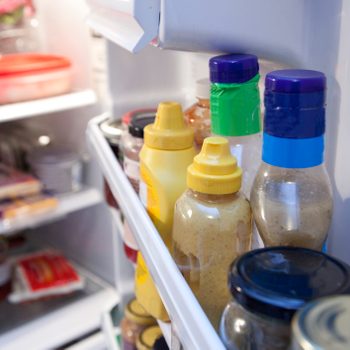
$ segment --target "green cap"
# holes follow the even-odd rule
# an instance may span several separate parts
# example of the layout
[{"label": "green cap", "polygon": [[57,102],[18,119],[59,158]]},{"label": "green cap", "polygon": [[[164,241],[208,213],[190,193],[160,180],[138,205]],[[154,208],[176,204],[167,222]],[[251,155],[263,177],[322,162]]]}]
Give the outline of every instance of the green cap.
[{"label": "green cap", "polygon": [[260,75],[258,74],[250,80],[244,83],[235,84],[221,83],[212,83],[210,100],[212,132],[217,135],[228,136],[244,136],[254,134],[261,131],[260,97],[258,84]]}]

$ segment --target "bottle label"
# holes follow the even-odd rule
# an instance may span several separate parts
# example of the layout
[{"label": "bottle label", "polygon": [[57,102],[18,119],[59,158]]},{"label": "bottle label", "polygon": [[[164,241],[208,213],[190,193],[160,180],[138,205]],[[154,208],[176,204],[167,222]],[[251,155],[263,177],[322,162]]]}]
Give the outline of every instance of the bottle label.
[{"label": "bottle label", "polygon": [[298,139],[283,138],[272,136],[266,133],[263,133],[263,144],[262,159],[265,163],[282,168],[303,168],[314,167],[323,164],[324,140],[324,136],[322,135],[314,138]]},{"label": "bottle label", "polygon": [[139,181],[140,178],[139,162],[131,159],[125,156],[124,159],[124,171],[128,178],[138,181]]}]

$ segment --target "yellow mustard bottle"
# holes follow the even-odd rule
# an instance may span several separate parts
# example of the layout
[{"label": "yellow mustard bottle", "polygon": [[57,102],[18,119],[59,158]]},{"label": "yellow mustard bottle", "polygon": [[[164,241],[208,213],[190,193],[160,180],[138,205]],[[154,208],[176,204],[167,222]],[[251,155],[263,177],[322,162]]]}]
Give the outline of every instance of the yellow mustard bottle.
[{"label": "yellow mustard bottle", "polygon": [[[144,145],[140,153],[140,198],[158,231],[167,247],[170,248],[175,202],[186,189],[186,174],[187,168],[192,162],[195,155],[193,130],[185,124],[181,105],[175,102],[164,102],[159,104],[154,124],[147,125],[144,131]],[[165,321],[169,319],[165,309],[141,254],[139,252],[137,262],[135,278],[135,290],[136,298],[146,311],[156,318]]]},{"label": "yellow mustard bottle", "polygon": [[231,155],[228,139],[220,137],[209,137],[204,140],[201,152],[195,157],[192,165],[187,168],[187,184],[188,188],[176,202],[172,238],[173,242],[172,253],[175,261],[209,319],[217,330],[220,318],[225,307],[232,297],[227,286],[227,273],[233,260],[250,249],[251,245],[252,225],[251,209],[248,201],[240,191],[242,176],[242,171],[237,165],[236,159]]}]

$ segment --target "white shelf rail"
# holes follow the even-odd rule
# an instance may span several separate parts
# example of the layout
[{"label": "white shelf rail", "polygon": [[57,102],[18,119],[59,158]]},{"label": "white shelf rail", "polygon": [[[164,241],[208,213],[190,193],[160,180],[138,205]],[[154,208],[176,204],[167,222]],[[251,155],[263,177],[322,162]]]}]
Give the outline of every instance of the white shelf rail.
[{"label": "white shelf rail", "polygon": [[87,131],[87,137],[93,153],[96,157],[103,173],[108,182],[112,192],[117,199],[122,210],[133,232],[160,294],[164,302],[171,319],[173,328],[186,350],[201,350],[206,349],[225,350],[222,343],[177,267],[144,208],[123,172],[108,144],[99,129],[99,124],[108,117],[104,115],[92,119],[89,123]]},{"label": "white shelf rail", "polygon": [[61,95],[47,98],[28,101],[9,104],[4,105],[0,105],[0,123],[12,121],[36,116],[44,114],[62,111],[86,106],[91,105],[97,102],[97,97],[93,90],[85,90],[77,91]]}]

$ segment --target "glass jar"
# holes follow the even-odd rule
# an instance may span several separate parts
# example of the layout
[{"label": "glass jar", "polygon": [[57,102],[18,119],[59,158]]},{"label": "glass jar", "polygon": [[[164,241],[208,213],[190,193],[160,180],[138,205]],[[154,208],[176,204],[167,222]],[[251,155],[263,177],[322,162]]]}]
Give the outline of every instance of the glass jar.
[{"label": "glass jar", "polygon": [[333,297],[323,298],[310,303],[304,307],[294,316],[293,323],[293,340],[291,350],[346,350],[350,349],[350,337],[349,333],[350,317],[350,296],[337,296]]},{"label": "glass jar", "polygon": [[266,246],[275,246],[282,245],[306,247],[321,250],[327,236],[332,216],[332,193],[329,178],[323,162],[325,123],[325,99],[326,79],[323,73],[314,71],[302,70],[282,70],[269,73],[266,77],[265,102],[265,112],[263,142],[262,163],[256,176],[250,198],[256,224],[260,234]]},{"label": "glass jar", "polygon": [[251,242],[251,225],[252,219],[250,206],[248,200],[239,191],[241,183],[242,171],[237,166],[235,158],[231,155],[228,141],[221,137],[209,137],[204,140],[202,150],[194,159],[193,164],[188,167],[187,174],[187,191],[176,201],[172,234],[173,246],[173,256],[176,263],[209,319],[215,328],[218,329],[221,314],[230,299],[230,294],[227,288],[227,271],[233,259],[249,250]]},{"label": "glass jar", "polygon": [[223,313],[220,325],[220,336],[228,350],[249,350],[253,349],[266,350],[287,350],[290,344],[291,320],[294,314],[309,301],[322,297],[340,294],[348,294],[350,290],[350,266],[321,252],[304,248],[286,247],[274,247],[257,250],[247,253],[234,261],[229,272],[229,286],[234,300],[227,305]]},{"label": "glass jar", "polygon": [[37,52],[41,50],[41,45],[38,21],[35,16],[35,9],[32,0],[2,0],[0,6],[0,54],[6,54],[22,52]]},{"label": "glass jar", "polygon": [[155,113],[151,112],[141,112],[134,115],[131,120],[128,129],[129,132],[124,134],[122,138],[122,146],[124,158],[123,161],[124,171],[131,183],[136,192],[139,193],[140,171],[140,165],[139,154],[143,145],[144,129],[148,124],[153,124],[155,117]]},{"label": "glass jar", "polygon": [[[100,128],[108,143],[121,166],[122,166],[121,138],[124,131],[122,126],[120,122],[112,118],[110,118],[101,123]],[[104,178],[104,188],[105,198],[109,206],[113,208],[118,209],[119,205],[114,197],[106,180]]]},{"label": "glass jar", "polygon": [[137,350],[152,350],[156,340],[162,336],[162,332],[160,328],[157,326],[153,326],[147,328],[141,332],[137,340],[137,342],[136,346]]},{"label": "glass jar", "polygon": [[125,311],[125,315],[121,322],[120,327],[121,327],[122,345],[122,350],[136,350],[136,343],[139,336],[142,331],[148,327],[156,324],[156,320],[144,310],[144,308],[134,299],[127,304]]},{"label": "glass jar", "polygon": [[205,138],[210,136],[211,132],[210,111],[210,84],[208,79],[201,79],[196,81],[196,94],[197,102],[194,104],[184,112],[184,117],[187,124],[191,126],[194,130],[194,140],[197,147],[200,151],[202,145]]}]

